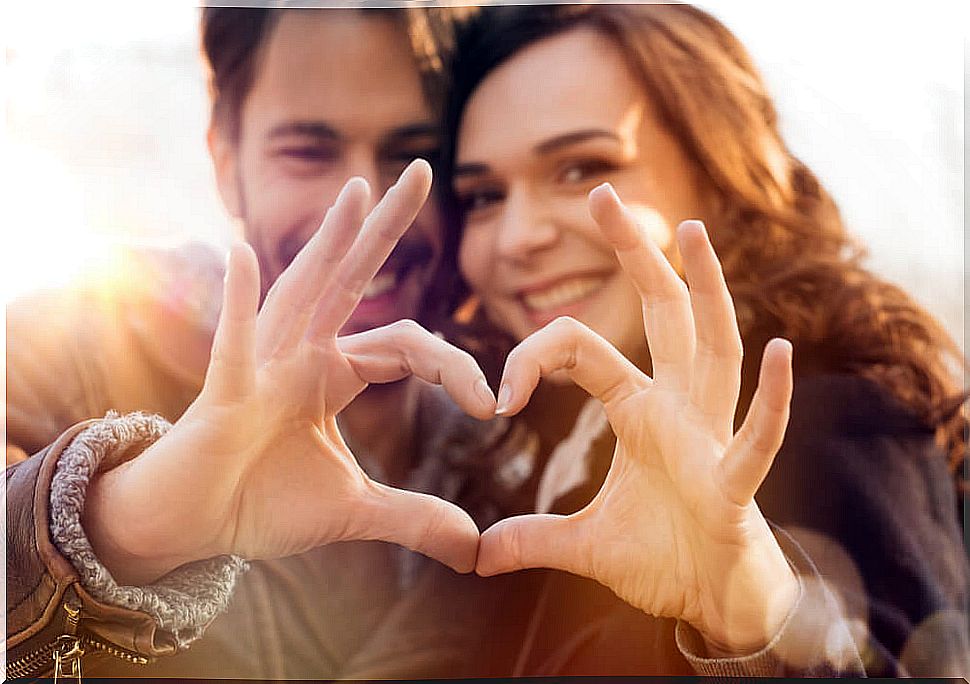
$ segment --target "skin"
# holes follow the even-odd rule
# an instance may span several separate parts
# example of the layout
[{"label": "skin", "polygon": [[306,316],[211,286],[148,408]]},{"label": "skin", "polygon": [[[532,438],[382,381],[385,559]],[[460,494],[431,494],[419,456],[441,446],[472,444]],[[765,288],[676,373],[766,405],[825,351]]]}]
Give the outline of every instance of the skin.
[{"label": "skin", "polygon": [[418,159],[368,215],[369,187],[361,178],[350,179],[318,231],[270,289],[257,313],[260,291],[258,263],[250,246],[239,242],[230,254],[222,309],[203,390],[169,432],[134,459],[103,474],[92,485],[86,503],[84,524],[99,556],[121,583],[145,584],[189,561],[230,553],[253,559],[283,557],[339,540],[378,539],[401,544],[465,572],[474,568],[479,536],[473,521],[459,507],[431,496],[395,489],[369,479],[345,444],[335,418],[370,382],[391,382],[411,374],[442,385],[464,410],[482,419],[493,414],[495,403],[473,358],[413,324],[401,323],[337,340],[337,334],[353,312],[368,281],[380,267],[427,197],[431,181],[430,166]]},{"label": "skin", "polygon": [[[283,13],[262,49],[254,81],[241,109],[239,140],[232,140],[217,123],[210,131],[209,140],[220,191],[228,211],[243,223],[246,238],[259,259],[263,296],[318,227],[347,178],[358,176],[368,181],[376,201],[413,159],[430,157],[440,144],[438,127],[422,91],[421,80],[403,27],[390,18],[355,12],[292,11]],[[440,228],[433,203],[423,207],[401,244],[423,244],[429,253],[389,297],[365,298],[341,332],[346,335],[417,315],[429,266],[440,250]],[[396,263],[397,253],[380,273],[388,273]]]},{"label": "skin", "polygon": [[[246,240],[258,254],[263,296],[314,232],[345,181],[354,175],[368,180],[376,201],[412,159],[432,157],[441,142],[438,125],[424,96],[418,70],[405,30],[390,17],[357,11],[289,11],[282,14],[260,53],[253,85],[241,107],[239,139],[234,139],[215,121],[208,137],[220,192],[228,211],[242,223]],[[340,333],[350,334],[417,317],[427,283],[440,254],[440,225],[435,203],[427,203]],[[340,418],[369,467],[390,482],[399,482],[411,466],[411,414],[417,402],[417,386],[413,382],[371,386]],[[386,415],[403,415],[403,420],[387,422]]]},{"label": "skin", "polygon": [[[686,158],[674,138],[656,124],[652,108],[620,54],[607,40],[589,29],[569,33],[569,40],[548,40],[532,46],[490,74],[471,97],[462,120],[458,142],[455,189],[465,209],[465,226],[459,255],[461,271],[494,322],[520,339],[557,317],[567,314],[585,323],[633,359],[644,360],[640,297],[588,212],[587,195],[598,184],[609,180],[655,241],[676,264],[679,260],[672,234],[678,223],[687,218],[703,218],[707,213]],[[555,295],[556,286],[580,281],[592,275],[599,284],[587,296],[558,304],[529,306],[528,297]],[[555,83],[555,88],[522,87],[522,83]]]},{"label": "skin", "polygon": [[[480,418],[490,415],[495,400],[469,357],[433,339],[413,323],[386,324],[416,315],[426,280],[440,250],[435,205],[426,202],[431,170],[424,163],[397,192],[398,209],[381,219],[389,233],[378,243],[390,256],[356,245],[348,254],[373,271],[350,287],[355,299],[334,313],[341,321],[303,362],[301,376],[273,380],[257,393],[272,417],[225,409],[220,393],[205,389],[170,433],[136,459],[91,481],[84,524],[95,551],[117,578],[130,583],[148,582],[185,562],[231,550],[251,559],[287,555],[338,539],[404,536],[402,542],[463,570],[471,569],[477,545],[477,530],[464,513],[435,499],[406,499],[403,508],[373,506],[374,500],[397,500],[362,472],[335,426],[339,409],[343,434],[354,435],[357,452],[369,455],[368,468],[380,472],[384,483],[394,483],[410,464],[410,417],[418,384],[398,381],[413,373],[447,385],[463,378],[460,403]],[[438,144],[438,131],[421,89],[418,73],[404,30],[387,16],[352,12],[285,12],[263,46],[252,88],[242,107],[238,140],[214,121],[208,140],[221,195],[229,212],[241,221],[255,261],[237,246],[234,254],[236,295],[245,301],[254,282],[261,305],[259,330],[273,325],[285,308],[306,294],[291,285],[270,312],[272,286],[279,287],[299,251],[315,235],[326,242],[326,230],[355,231],[380,198],[412,159],[428,155]],[[232,436],[247,433],[261,451],[240,483],[200,463],[249,449]],[[367,297],[374,274],[399,274],[398,286],[382,296]],[[331,298],[304,265],[294,280],[321,302]],[[273,512],[280,526],[260,530],[265,501],[285,499],[294,503]],[[328,213],[351,175],[350,204],[338,222]],[[294,433],[277,421],[288,413],[295,409],[302,420]],[[336,366],[340,368],[340,400],[326,399]],[[184,505],[185,491],[199,492],[198,505]],[[318,268],[333,270],[333,263],[318,252]],[[439,530],[440,539],[422,538],[426,529]],[[331,338],[339,332],[342,336],[338,355]],[[269,364],[270,354],[251,364]],[[224,306],[233,305],[231,286]],[[341,465],[332,473],[334,453]],[[402,250],[421,259],[400,257]]]},{"label": "skin", "polygon": [[[734,435],[733,418],[740,388],[741,342],[731,297],[702,222],[681,220],[704,215],[705,205],[690,165],[675,139],[662,129],[617,47],[592,29],[579,28],[532,44],[490,73],[469,100],[458,136],[456,191],[465,208],[467,223],[460,248],[460,268],[493,321],[522,341],[508,357],[498,397],[498,413],[513,414],[523,409],[542,378],[565,375],[603,403],[618,444],[604,486],[589,505],[572,516],[530,515],[501,521],[483,533],[476,570],[483,576],[533,567],[551,567],[594,578],[648,614],[687,620],[703,634],[714,653],[735,654],[757,651],[776,634],[799,594],[796,580],[753,498],[781,443],[787,422],[791,388],[791,346],[777,339],[765,350],[758,390],[744,426]],[[682,269],[690,290],[673,265]]]}]

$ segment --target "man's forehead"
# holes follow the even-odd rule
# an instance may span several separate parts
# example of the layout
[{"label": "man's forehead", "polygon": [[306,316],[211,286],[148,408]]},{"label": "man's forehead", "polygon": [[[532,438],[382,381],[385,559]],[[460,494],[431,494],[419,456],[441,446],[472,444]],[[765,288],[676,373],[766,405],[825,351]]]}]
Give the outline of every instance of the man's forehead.
[{"label": "man's forehead", "polygon": [[428,124],[431,118],[422,87],[421,77],[404,26],[383,13],[369,14],[365,11],[306,10],[285,12],[265,46],[245,108],[270,128],[289,122],[324,122],[334,128],[352,133],[355,128],[386,130]]}]

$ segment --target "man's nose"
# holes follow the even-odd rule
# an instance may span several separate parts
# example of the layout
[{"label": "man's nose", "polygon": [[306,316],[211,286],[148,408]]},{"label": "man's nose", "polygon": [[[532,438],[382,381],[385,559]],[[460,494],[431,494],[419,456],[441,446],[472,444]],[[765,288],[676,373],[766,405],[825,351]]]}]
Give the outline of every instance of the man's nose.
[{"label": "man's nose", "polygon": [[517,262],[525,262],[538,253],[552,246],[558,241],[560,234],[554,215],[545,202],[529,193],[512,191],[507,196],[497,228],[497,252],[502,258]]},{"label": "man's nose", "polygon": [[346,174],[348,178],[357,176],[366,180],[370,189],[370,203],[367,210],[372,209],[383,195],[389,185],[386,179],[382,178],[380,171],[380,166],[374,154],[366,150],[358,150],[351,154]]}]

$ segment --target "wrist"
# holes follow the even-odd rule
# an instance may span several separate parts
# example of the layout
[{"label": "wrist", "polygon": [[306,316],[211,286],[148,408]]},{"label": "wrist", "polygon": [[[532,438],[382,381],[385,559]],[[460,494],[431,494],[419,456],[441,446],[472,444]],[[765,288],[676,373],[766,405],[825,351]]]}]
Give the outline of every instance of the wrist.
[{"label": "wrist", "polygon": [[89,483],[87,496],[81,519],[81,524],[95,554],[119,585],[143,586],[153,582],[190,559],[181,559],[175,554],[167,551],[160,535],[151,533],[139,519],[151,508],[144,503],[132,502],[134,492],[126,476],[132,464],[125,463],[109,471],[94,475]]},{"label": "wrist", "polygon": [[700,632],[709,657],[716,658],[728,658],[752,655],[767,648],[783,629],[787,619],[792,613],[800,595],[800,586],[797,577],[792,573],[790,580],[783,583],[773,597],[767,598],[764,607],[755,609],[746,620],[712,633]]},{"label": "wrist", "polygon": [[[182,563],[166,556],[161,545],[154,545],[150,537],[140,537],[137,530],[161,524],[148,502],[150,497],[139,494],[139,479],[128,475],[134,465],[171,427],[163,418],[141,413],[134,413],[122,416],[110,411],[102,420],[93,422],[75,436],[59,456],[50,491],[50,531],[53,542],[82,575],[82,582],[100,581],[96,575],[109,573],[113,585],[115,574],[124,581],[150,582]],[[141,545],[131,547],[130,541]]]},{"label": "wrist", "polygon": [[766,529],[768,537],[759,549],[745,554],[743,561],[735,565],[721,588],[716,608],[708,612],[711,617],[693,624],[703,638],[711,657],[735,657],[753,654],[765,648],[780,633],[801,595],[801,587],[798,577],[771,533]]}]

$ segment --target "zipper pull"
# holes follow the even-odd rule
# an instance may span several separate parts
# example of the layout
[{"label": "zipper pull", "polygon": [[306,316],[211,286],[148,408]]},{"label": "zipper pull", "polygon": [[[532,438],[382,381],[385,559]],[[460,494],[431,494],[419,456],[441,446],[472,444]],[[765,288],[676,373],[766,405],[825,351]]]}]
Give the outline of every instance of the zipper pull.
[{"label": "zipper pull", "polygon": [[62,605],[67,615],[65,627],[66,627],[66,634],[72,636],[76,635],[80,617],[81,607],[79,603],[72,601],[67,601]]},{"label": "zipper pull", "polygon": [[75,636],[65,634],[58,637],[55,643],[55,648],[53,654],[54,666],[53,679],[55,683],[69,679],[81,684],[82,680],[81,663],[81,657],[85,654],[79,639]]},{"label": "zipper pull", "polygon": [[67,679],[72,679],[80,684],[82,680],[81,667],[81,658],[84,654],[84,650],[77,635],[77,629],[80,618],[81,607],[79,603],[72,601],[66,601],[61,605],[67,614],[65,625],[66,633],[57,638],[52,656],[55,662],[53,677],[55,683]]}]

